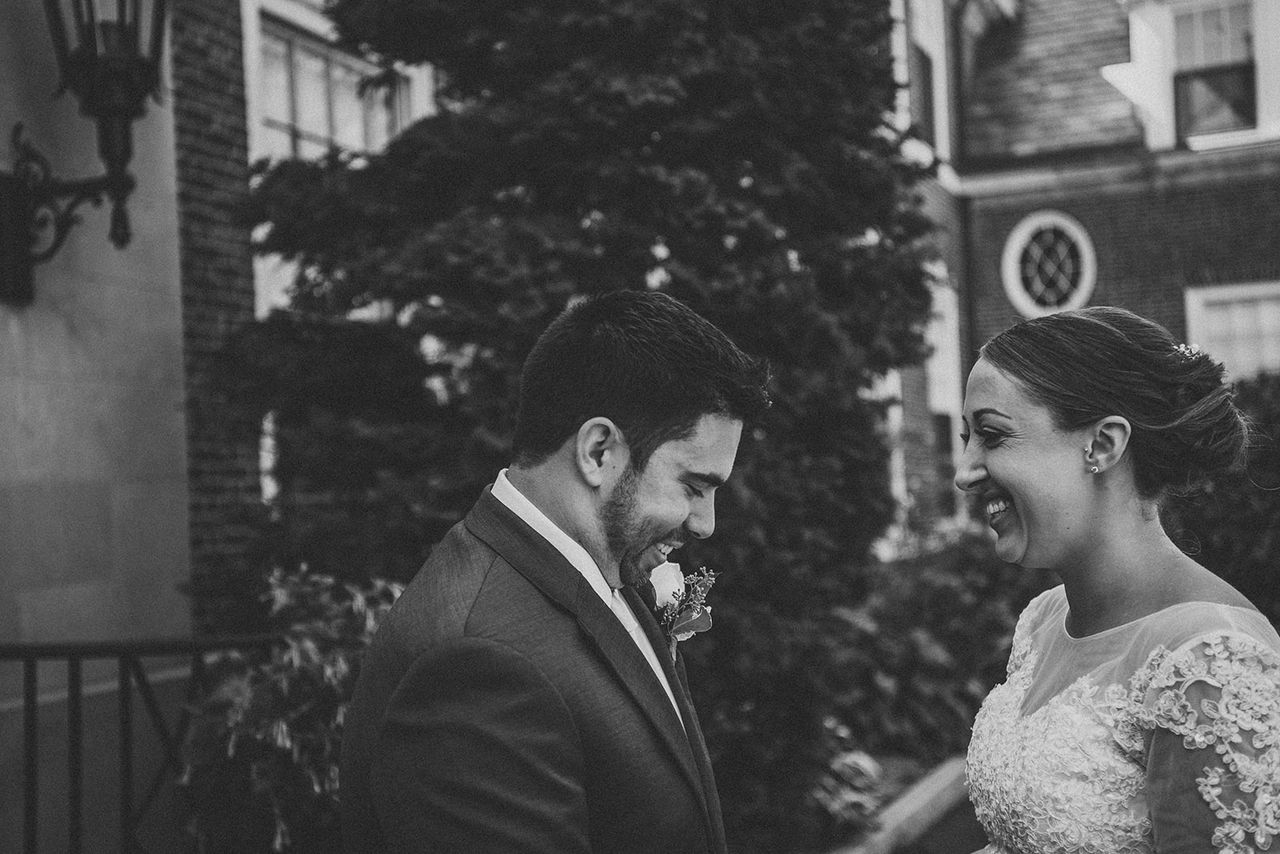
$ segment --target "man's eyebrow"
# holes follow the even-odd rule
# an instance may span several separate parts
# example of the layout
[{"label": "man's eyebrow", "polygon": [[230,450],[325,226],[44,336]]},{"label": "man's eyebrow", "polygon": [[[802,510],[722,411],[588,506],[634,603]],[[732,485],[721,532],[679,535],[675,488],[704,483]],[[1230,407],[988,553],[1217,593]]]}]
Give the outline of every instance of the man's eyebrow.
[{"label": "man's eyebrow", "polygon": [[994,408],[983,408],[975,411],[973,414],[974,420],[983,415],[994,415],[1009,419],[1010,419],[1010,416]]},{"label": "man's eyebrow", "polygon": [[698,481],[707,487],[713,488],[721,486],[726,482],[725,479],[714,473],[691,472],[686,472],[684,476],[686,479]]}]

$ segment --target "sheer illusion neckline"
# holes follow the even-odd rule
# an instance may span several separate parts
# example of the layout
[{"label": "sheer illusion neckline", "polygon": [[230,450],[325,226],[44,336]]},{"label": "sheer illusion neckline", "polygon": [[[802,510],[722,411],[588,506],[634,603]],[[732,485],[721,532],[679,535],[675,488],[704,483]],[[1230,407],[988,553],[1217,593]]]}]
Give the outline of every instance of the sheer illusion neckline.
[{"label": "sheer illusion neckline", "polygon": [[1067,627],[1067,622],[1070,612],[1069,606],[1064,608],[1059,622],[1062,636],[1071,643],[1082,644],[1099,639],[1103,639],[1132,628],[1146,621],[1173,611],[1194,606],[1212,607],[1260,614],[1256,609],[1244,606],[1203,600],[1191,600],[1172,604],[1109,628],[1090,634],[1079,636],[1073,635]]}]

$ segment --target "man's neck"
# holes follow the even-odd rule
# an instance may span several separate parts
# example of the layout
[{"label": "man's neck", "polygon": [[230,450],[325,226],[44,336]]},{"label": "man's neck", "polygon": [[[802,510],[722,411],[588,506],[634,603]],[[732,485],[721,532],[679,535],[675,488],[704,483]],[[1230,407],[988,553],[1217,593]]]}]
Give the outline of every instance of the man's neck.
[{"label": "man's neck", "polygon": [[610,564],[608,554],[595,512],[594,505],[580,494],[581,486],[550,463],[527,468],[513,464],[507,470],[507,478],[513,487],[567,535],[582,546],[596,563],[612,587],[617,585],[617,567]]}]

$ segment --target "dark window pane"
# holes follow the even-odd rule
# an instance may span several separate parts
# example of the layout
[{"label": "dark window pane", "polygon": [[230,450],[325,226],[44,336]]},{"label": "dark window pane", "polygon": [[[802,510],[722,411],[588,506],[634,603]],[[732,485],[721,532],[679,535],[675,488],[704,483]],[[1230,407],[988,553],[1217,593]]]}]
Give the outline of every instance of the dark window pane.
[{"label": "dark window pane", "polygon": [[1184,72],[1175,75],[1175,86],[1178,134],[1181,141],[1192,135],[1252,128],[1256,126],[1256,103],[1255,70],[1253,63]]}]

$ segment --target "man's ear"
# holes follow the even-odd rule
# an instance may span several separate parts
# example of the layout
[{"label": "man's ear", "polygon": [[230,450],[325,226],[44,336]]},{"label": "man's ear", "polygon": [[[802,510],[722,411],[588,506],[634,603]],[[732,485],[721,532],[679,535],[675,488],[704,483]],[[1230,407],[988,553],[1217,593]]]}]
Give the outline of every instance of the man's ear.
[{"label": "man's ear", "polygon": [[1122,416],[1107,416],[1097,421],[1088,435],[1086,455],[1086,466],[1092,471],[1095,466],[1099,474],[1118,464],[1123,457],[1132,433],[1130,422]]},{"label": "man's ear", "polygon": [[604,417],[594,417],[581,424],[576,436],[574,460],[581,476],[590,486],[598,488],[613,480],[626,466],[629,459],[629,449],[620,430],[612,420]]}]

